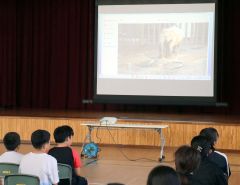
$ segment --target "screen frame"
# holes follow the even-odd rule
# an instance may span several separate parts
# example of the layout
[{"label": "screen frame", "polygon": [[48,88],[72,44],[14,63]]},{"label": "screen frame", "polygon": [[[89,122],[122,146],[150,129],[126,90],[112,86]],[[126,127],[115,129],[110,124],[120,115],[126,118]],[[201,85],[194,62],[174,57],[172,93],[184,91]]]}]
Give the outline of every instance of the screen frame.
[{"label": "screen frame", "polygon": [[[217,49],[218,43],[218,13],[219,11],[218,0],[171,0],[173,1],[167,0],[95,0],[95,21],[94,44],[94,84],[93,91],[94,89],[93,101],[94,103],[123,104],[141,104],[148,105],[146,104],[159,105],[174,105],[209,106],[216,106],[218,98],[217,87],[217,77],[218,67],[217,63],[218,59],[218,47]],[[213,89],[213,97],[187,96],[157,96],[123,95],[109,95],[97,94],[97,65],[98,43],[98,5],[123,5],[140,4],[138,5],[145,4],[182,4],[184,3],[188,4],[209,3],[215,3],[215,27],[214,34],[215,32],[214,39],[214,71],[213,75],[214,81],[213,79],[214,84]]]}]

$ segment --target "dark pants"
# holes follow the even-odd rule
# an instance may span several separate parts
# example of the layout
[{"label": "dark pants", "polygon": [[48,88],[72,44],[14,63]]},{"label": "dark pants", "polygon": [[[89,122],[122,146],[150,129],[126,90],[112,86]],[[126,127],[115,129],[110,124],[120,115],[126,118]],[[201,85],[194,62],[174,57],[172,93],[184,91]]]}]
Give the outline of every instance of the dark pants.
[{"label": "dark pants", "polygon": [[[83,177],[79,176],[76,176],[78,177],[74,178],[72,182],[72,185],[88,185],[87,179]],[[74,179],[75,179],[75,183],[74,180]]]},{"label": "dark pants", "polygon": [[[77,176],[73,178],[72,181],[72,185],[88,185],[87,179],[83,177],[79,176]],[[69,179],[61,179],[59,183],[57,184],[60,185],[69,185],[70,183],[69,184]]]}]

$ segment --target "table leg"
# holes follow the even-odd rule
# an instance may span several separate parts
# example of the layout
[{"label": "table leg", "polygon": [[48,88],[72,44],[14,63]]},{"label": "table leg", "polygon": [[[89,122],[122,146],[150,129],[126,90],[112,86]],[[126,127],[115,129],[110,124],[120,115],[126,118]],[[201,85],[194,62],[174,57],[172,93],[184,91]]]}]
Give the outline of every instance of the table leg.
[{"label": "table leg", "polygon": [[159,129],[157,129],[158,134],[159,132],[160,138],[160,143],[161,141],[160,148],[160,152],[159,161],[162,162],[165,157],[163,153],[164,153],[165,139],[161,128]]},{"label": "table leg", "polygon": [[81,150],[81,155],[84,155],[82,154],[83,150],[84,147],[88,140],[89,143],[92,142],[91,135],[92,130],[95,128],[91,126],[88,126],[88,132],[84,140]]}]

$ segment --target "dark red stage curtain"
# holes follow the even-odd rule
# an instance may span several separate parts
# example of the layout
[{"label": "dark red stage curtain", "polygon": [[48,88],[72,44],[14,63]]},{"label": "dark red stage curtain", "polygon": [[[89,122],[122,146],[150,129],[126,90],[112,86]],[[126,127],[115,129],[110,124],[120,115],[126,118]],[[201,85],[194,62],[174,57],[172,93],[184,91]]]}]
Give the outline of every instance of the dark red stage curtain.
[{"label": "dark red stage curtain", "polygon": [[0,1],[0,107],[4,107],[15,106],[16,100],[16,0],[9,0],[7,1]]},{"label": "dark red stage curtain", "polygon": [[[93,88],[94,24],[94,4],[95,0],[0,0],[0,106],[4,107],[13,106],[19,108],[43,108],[52,109],[105,110],[146,111],[155,110],[165,112],[169,110],[171,112],[218,112],[218,108],[180,107],[152,106],[106,105],[86,105],[82,104],[82,99],[92,99],[93,95]],[[240,77],[239,73],[240,65],[239,51],[240,47],[239,40],[239,30],[240,32],[238,0],[225,1],[219,0],[221,6],[219,30],[220,39],[218,44],[220,48],[219,62],[219,82],[220,100],[228,102],[230,106],[226,110],[232,113],[240,113]]]},{"label": "dark red stage curtain", "polygon": [[17,34],[18,58],[17,62],[19,82],[17,88],[18,107],[37,108],[66,109],[82,109],[85,105],[82,104],[82,99],[88,99],[92,97],[93,65],[93,52],[94,18],[94,0],[19,0],[17,6]]},{"label": "dark red stage curtain", "polygon": [[226,17],[228,17],[228,21],[226,25],[227,26],[229,31],[225,36],[225,38],[229,40],[226,44],[226,50],[228,47],[229,54],[229,58],[225,59],[225,63],[228,68],[228,75],[225,77],[228,77],[228,85],[226,89],[225,90],[229,92],[229,100],[232,104],[230,112],[240,114],[240,23],[239,25],[240,18],[239,5],[239,1],[235,0],[231,0],[232,3],[229,3],[227,7],[229,11],[227,11]]}]

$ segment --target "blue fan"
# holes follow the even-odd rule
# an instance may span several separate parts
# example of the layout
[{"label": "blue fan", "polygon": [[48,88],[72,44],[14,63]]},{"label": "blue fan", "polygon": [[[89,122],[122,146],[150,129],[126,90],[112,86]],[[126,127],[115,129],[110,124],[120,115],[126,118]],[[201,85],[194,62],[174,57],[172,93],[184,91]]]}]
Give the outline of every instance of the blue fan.
[{"label": "blue fan", "polygon": [[99,153],[99,149],[98,145],[92,142],[89,143],[85,145],[84,144],[83,150],[83,154],[89,158],[93,158],[97,157],[98,151]]}]

